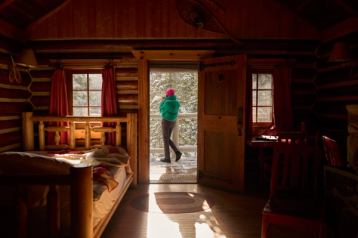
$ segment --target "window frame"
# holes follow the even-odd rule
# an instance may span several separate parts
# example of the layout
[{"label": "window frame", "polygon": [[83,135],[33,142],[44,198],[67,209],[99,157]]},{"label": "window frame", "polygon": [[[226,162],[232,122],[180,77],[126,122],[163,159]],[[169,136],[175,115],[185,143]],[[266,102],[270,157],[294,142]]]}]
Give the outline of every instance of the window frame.
[{"label": "window frame", "polygon": [[[272,70],[254,70],[250,72],[250,102],[251,100],[250,106],[251,106],[250,110],[251,116],[250,115],[252,126],[254,127],[258,127],[260,128],[265,127],[269,127],[274,124],[274,74]],[[257,78],[256,89],[257,90],[253,89],[252,87],[253,75],[257,74],[256,75],[258,76],[259,74],[270,74],[272,77],[272,82],[271,89],[259,89],[258,86],[258,77]],[[253,114],[253,110],[255,106],[256,108],[256,120],[257,118],[258,108],[263,107],[272,108],[271,122],[254,122]],[[258,106],[258,92],[260,91],[271,91],[272,102],[271,106]],[[253,105],[252,95],[253,95],[254,90],[256,91],[256,101],[256,105]]]},{"label": "window frame", "polygon": [[[66,71],[67,85],[68,96],[69,108],[69,114],[72,115],[73,115],[73,91],[74,93],[73,86],[73,78],[72,78],[74,74],[87,74],[87,81],[88,79],[88,75],[91,74],[98,74],[102,75],[102,71],[100,70],[72,70],[67,72]],[[103,89],[99,90],[89,90],[89,84],[87,84],[87,93],[89,93],[91,91],[100,91]],[[89,101],[88,101],[87,108],[88,115],[86,116],[90,117],[89,112]],[[100,108],[101,108],[101,106],[97,106]],[[86,99],[89,100],[89,96],[88,99]]]},{"label": "window frame", "polygon": [[252,116],[250,115],[247,117],[249,125],[249,136],[254,136],[261,135],[266,132],[270,129],[274,129],[275,123],[275,103],[274,99],[275,89],[275,83],[280,82],[277,80],[280,76],[280,72],[282,68],[292,65],[295,62],[289,59],[277,58],[257,58],[253,57],[248,59],[248,65],[247,84],[250,88],[250,92],[247,98],[249,100],[250,104],[248,107],[249,112],[246,114],[252,114],[252,108],[251,104],[252,98],[252,88],[251,73],[271,73],[273,76],[273,115],[272,113],[273,120],[271,124],[255,124],[255,126],[252,122]]}]

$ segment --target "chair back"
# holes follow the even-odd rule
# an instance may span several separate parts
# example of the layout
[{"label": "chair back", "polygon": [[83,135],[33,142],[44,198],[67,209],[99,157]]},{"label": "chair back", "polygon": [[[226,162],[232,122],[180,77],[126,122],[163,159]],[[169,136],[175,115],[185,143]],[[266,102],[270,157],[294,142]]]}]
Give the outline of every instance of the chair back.
[{"label": "chair back", "polygon": [[338,146],[337,142],[333,139],[327,136],[323,135],[322,138],[323,148],[326,161],[329,166],[336,167],[343,167],[344,165],[340,155]]},{"label": "chair back", "polygon": [[301,143],[292,138],[291,140],[279,141],[274,145],[274,149],[271,174],[271,182],[270,193],[271,197],[278,190],[294,191],[300,194],[315,194],[319,185],[321,170],[320,156],[319,156],[315,145],[311,145],[306,143]]}]

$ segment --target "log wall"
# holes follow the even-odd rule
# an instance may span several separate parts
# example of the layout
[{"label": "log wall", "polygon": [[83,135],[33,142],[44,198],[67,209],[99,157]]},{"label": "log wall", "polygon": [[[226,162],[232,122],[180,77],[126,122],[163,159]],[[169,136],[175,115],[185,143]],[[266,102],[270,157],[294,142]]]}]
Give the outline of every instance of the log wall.
[{"label": "log wall", "polygon": [[28,87],[31,81],[31,79],[27,71],[21,68],[21,72],[22,80],[20,83],[16,82],[11,82],[9,79],[9,70],[10,56],[5,48],[0,55],[0,117],[0,152],[13,149],[22,149],[22,137],[21,122],[22,124],[21,112],[31,110],[30,99],[31,95],[28,90]]},{"label": "log wall", "polygon": [[310,130],[314,130],[316,126],[314,118],[313,106],[316,98],[316,93],[314,81],[316,74],[316,57],[315,52],[319,44],[319,41],[273,40],[251,40],[246,42],[246,51],[249,61],[249,67],[251,67],[250,62],[251,61],[259,60],[261,65],[274,65],[274,67],[280,67],[280,65],[291,68],[292,97],[293,123],[294,129],[299,130],[301,122],[305,122]]},{"label": "log wall", "polygon": [[[126,62],[121,62],[115,65],[115,75],[117,84],[117,88],[118,112],[127,112],[136,111],[138,107],[138,94],[137,61],[124,61]],[[51,77],[54,71],[53,68],[44,66],[31,70],[32,82],[29,88],[31,96],[30,102],[32,103],[34,113],[40,115],[44,115],[48,114],[50,99],[51,81]],[[65,71],[67,70],[71,71],[76,70],[76,65],[67,64],[65,67]],[[104,68],[104,64],[96,66],[88,64],[86,67],[90,68],[97,67],[98,72],[101,72],[101,67]]]},{"label": "log wall", "polygon": [[[343,38],[332,41],[323,42],[318,52],[317,70],[317,74],[315,78],[316,91],[316,101],[314,106],[314,110],[320,130],[325,134],[336,139],[339,144],[343,158],[346,158],[346,142],[348,133],[347,130],[347,114],[346,105],[353,104],[358,104],[358,44],[358,33],[350,34]],[[333,50],[336,43],[342,44],[339,49]]]}]

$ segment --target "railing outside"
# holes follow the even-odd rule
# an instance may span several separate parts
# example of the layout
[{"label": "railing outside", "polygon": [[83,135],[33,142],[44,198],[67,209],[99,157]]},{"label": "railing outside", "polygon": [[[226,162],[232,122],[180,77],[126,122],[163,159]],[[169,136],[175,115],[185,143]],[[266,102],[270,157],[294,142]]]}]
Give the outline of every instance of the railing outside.
[{"label": "railing outside", "polygon": [[[185,119],[189,119],[194,120],[195,124],[195,128],[196,128],[197,122],[197,113],[180,113],[178,116],[176,124],[173,130],[172,137],[173,142],[176,144],[181,152],[185,153],[187,152],[196,154],[197,148],[196,140],[195,139],[195,144],[183,145],[182,146],[179,142],[180,134],[180,129],[179,129],[182,124],[185,123]],[[153,154],[163,153],[164,155],[164,150],[163,146],[159,147],[154,147],[150,146],[150,153]],[[160,114],[151,114],[150,116],[152,120],[158,120],[160,124],[161,122],[161,118]],[[197,130],[195,129],[196,130],[191,132],[191,136],[195,136],[196,139]],[[157,134],[160,134],[161,140],[162,140],[161,132]],[[152,134],[150,138],[152,139]],[[161,145],[163,145],[162,142]]]}]

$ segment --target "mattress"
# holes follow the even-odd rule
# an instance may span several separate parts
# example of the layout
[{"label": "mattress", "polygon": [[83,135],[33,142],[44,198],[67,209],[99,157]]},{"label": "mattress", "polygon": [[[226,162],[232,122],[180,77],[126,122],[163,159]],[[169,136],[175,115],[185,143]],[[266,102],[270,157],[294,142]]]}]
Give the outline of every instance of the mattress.
[{"label": "mattress", "polygon": [[107,189],[103,191],[99,199],[93,202],[93,225],[94,229],[97,229],[97,227],[100,223],[102,219],[106,217],[112,210],[114,205],[116,202],[118,198],[123,192],[124,187],[126,184],[127,180],[127,176],[126,171],[124,167],[119,167],[116,172],[114,176],[114,178],[118,183],[118,185],[111,192]]},{"label": "mattress", "polygon": [[[67,151],[55,152],[51,151],[29,152],[10,152],[0,153],[0,164],[4,162],[6,163],[10,162],[14,159],[19,160],[27,166],[21,166],[20,172],[28,171],[27,167],[33,171],[37,169],[37,165],[41,164],[39,171],[40,173],[54,170],[58,174],[68,173],[68,164],[87,163],[93,165],[93,183],[94,193],[93,209],[92,213],[93,217],[93,225],[95,232],[113,211],[114,206],[128,187],[130,178],[127,171],[129,157],[124,149],[112,148],[100,148],[95,150],[85,151]],[[61,236],[67,237],[70,230],[70,188],[66,185],[59,186],[60,198]],[[37,188],[37,192],[40,196],[33,198],[31,211],[29,211],[31,216],[39,211],[44,210],[46,202],[44,200],[48,191],[48,186],[31,186],[31,189]],[[43,224],[45,218],[42,214],[40,219],[33,219],[35,223]],[[35,233],[39,232],[43,235],[45,231],[34,229]],[[13,169],[17,169],[18,166],[9,166]],[[33,227],[37,227],[37,224],[33,224]],[[34,161],[35,165],[30,162]],[[61,167],[60,171],[57,166]],[[39,237],[43,237],[39,233]]]}]

